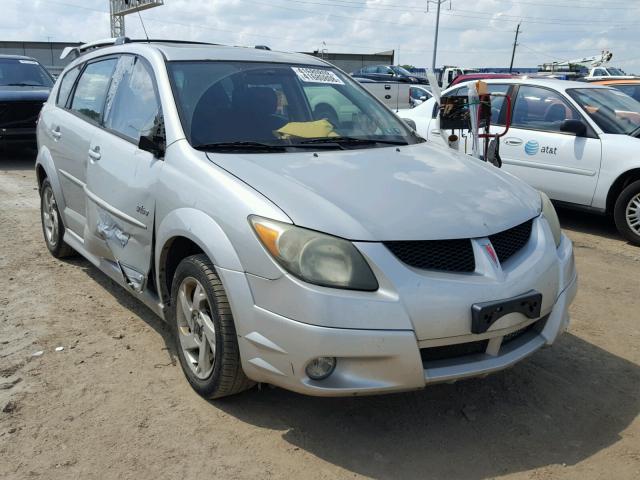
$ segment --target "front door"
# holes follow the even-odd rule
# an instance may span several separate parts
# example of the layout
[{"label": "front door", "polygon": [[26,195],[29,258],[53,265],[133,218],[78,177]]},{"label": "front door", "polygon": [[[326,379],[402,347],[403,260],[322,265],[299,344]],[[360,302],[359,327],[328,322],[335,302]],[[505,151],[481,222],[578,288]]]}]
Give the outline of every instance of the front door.
[{"label": "front door", "polygon": [[582,116],[558,93],[548,88],[522,85],[518,89],[514,106],[512,122],[509,132],[501,141],[500,152],[503,163],[503,169],[515,175],[534,187],[548,194],[551,199],[583,205],[590,205],[595,191],[601,160],[601,140],[588,130],[587,137],[577,137],[573,134],[560,132],[560,126],[565,119],[583,120]]},{"label": "front door", "polygon": [[95,61],[88,64],[78,79],[72,99],[67,98],[76,80],[80,67],[70,71],[66,74],[61,83],[58,107],[47,125],[48,133],[51,137],[51,152],[58,172],[63,194],[65,207],[62,213],[66,227],[81,237],[86,219],[85,200],[86,169],[91,138],[98,129],[109,84],[117,59],[112,57],[107,59]]},{"label": "front door", "polygon": [[127,283],[136,291],[141,291],[145,286],[152,264],[152,249],[155,207],[154,186],[163,162],[152,154],[137,147],[141,136],[148,136],[161,125],[162,120],[159,100],[151,66],[143,59],[129,55],[121,56],[109,94],[104,119],[104,128],[92,138],[87,175],[87,228],[85,232],[85,245],[95,255],[117,263]]}]

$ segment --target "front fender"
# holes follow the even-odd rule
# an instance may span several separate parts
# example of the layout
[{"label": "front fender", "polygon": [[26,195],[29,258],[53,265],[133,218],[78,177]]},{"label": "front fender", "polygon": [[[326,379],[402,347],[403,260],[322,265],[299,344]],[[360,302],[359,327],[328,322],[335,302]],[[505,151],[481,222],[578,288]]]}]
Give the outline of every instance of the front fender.
[{"label": "front fender", "polygon": [[167,242],[176,237],[185,237],[200,247],[216,267],[237,271],[244,271],[236,251],[222,228],[210,217],[201,211],[191,208],[179,208],[171,212],[161,220],[156,233],[156,249],[155,262],[156,272],[160,272],[161,255]]}]

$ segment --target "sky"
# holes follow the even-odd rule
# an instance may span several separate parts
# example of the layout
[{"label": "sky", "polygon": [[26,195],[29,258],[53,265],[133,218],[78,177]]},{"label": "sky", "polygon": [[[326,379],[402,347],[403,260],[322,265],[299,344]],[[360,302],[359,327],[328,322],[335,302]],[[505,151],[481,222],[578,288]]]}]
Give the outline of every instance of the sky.
[{"label": "sky", "polygon": [[[141,12],[150,37],[203,41],[233,45],[267,45],[276,50],[309,51],[324,49],[330,52],[371,53],[389,50],[396,50],[396,63],[426,67],[431,65],[436,15],[436,0],[245,0],[165,0],[163,6]],[[470,67],[503,67],[509,65],[516,27],[520,21],[521,29],[514,65],[518,67],[534,67],[544,62],[570,60],[597,55],[605,48],[614,53],[611,65],[640,74],[640,0],[443,0],[436,65],[454,65]],[[109,0],[1,0],[0,40],[87,41],[109,37]],[[131,15],[126,18],[127,36],[138,39],[144,36],[138,15]]]}]

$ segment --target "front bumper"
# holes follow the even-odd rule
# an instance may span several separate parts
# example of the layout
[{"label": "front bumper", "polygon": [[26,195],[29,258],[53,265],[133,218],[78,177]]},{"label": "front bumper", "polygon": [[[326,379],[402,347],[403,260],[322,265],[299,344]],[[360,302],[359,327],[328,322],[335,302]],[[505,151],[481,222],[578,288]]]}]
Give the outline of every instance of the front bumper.
[{"label": "front bumper", "polygon": [[36,128],[0,128],[0,144],[31,144],[36,145]]},{"label": "front bumper", "polygon": [[[278,293],[269,288],[274,281],[257,278],[245,273],[217,268],[227,291],[235,319],[243,368],[247,376],[255,381],[271,384],[300,393],[319,396],[335,396],[376,394],[424,388],[428,384],[456,381],[465,378],[485,375],[511,366],[546,345],[551,345],[569,325],[568,309],[578,289],[571,242],[564,236],[557,254],[558,266],[556,270],[558,288],[555,297],[540,319],[512,318],[479,335],[468,334],[444,338],[419,339],[410,321],[399,318],[396,329],[380,327],[392,312],[383,300],[373,304],[360,301],[373,328],[343,328],[316,325],[314,321],[299,321],[261,306],[263,297]],[[300,292],[300,297],[290,303],[301,304],[299,318],[322,316],[329,325],[336,318],[357,313],[349,306],[354,303],[331,297],[329,288],[326,296],[320,296],[315,304],[309,301],[308,292]],[[323,381],[314,381],[305,374],[306,364],[320,355],[337,357],[337,365],[333,374]],[[434,359],[424,353],[429,350],[472,345],[482,345],[482,350],[470,354]],[[280,300],[283,304],[273,303],[282,312],[287,298]],[[471,306],[464,298],[457,300]],[[359,292],[350,295],[371,295]]]}]

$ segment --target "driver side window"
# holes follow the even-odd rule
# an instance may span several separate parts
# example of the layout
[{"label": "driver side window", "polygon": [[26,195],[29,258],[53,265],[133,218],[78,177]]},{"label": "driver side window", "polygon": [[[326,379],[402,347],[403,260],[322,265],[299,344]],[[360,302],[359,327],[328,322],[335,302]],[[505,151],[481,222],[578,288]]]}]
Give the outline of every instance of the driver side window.
[{"label": "driver side window", "polygon": [[560,127],[564,120],[579,120],[580,118],[573,108],[571,108],[561,96],[555,92],[549,89],[531,86],[520,86],[517,95],[512,116],[512,127],[517,128],[554,132],[560,132]]},{"label": "driver side window", "polygon": [[123,135],[137,144],[141,136],[148,136],[161,120],[161,110],[151,69],[147,63],[138,57],[128,56],[123,56],[116,69],[107,101],[105,120],[105,127]]}]

